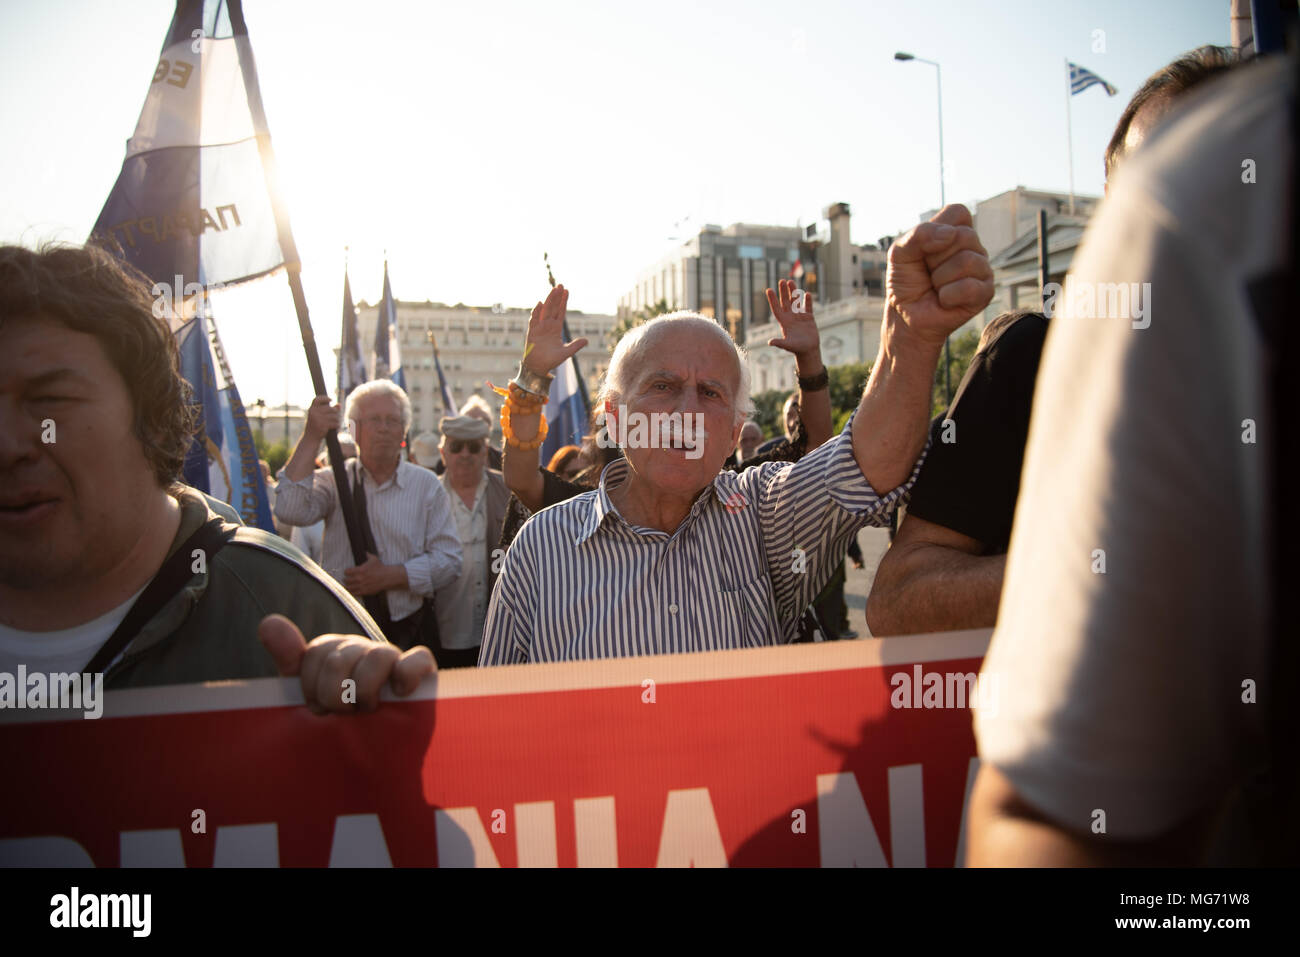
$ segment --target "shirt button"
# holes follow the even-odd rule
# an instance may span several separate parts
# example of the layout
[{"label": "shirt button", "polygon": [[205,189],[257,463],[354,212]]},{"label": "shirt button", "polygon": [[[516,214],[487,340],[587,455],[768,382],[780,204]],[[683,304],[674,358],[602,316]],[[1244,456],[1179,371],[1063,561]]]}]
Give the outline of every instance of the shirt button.
[{"label": "shirt button", "polygon": [[675,615],[678,611],[678,605],[674,603],[669,605],[669,612]]}]

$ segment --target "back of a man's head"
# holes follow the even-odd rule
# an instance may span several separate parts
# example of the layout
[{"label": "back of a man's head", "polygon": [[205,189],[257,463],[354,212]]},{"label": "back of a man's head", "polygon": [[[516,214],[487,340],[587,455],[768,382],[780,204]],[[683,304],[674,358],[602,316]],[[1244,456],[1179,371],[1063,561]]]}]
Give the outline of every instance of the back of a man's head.
[{"label": "back of a man's head", "polygon": [[0,323],[46,320],[94,337],[123,381],[132,402],[134,435],[140,440],[144,454],[160,487],[166,487],[178,478],[193,432],[193,416],[189,403],[189,390],[179,373],[175,339],[163,321],[154,315],[148,278],[97,246],[48,245],[35,250],[15,245],[0,245]]},{"label": "back of a man's head", "polygon": [[1226,72],[1239,62],[1238,54],[1232,47],[1205,45],[1185,54],[1153,74],[1133,96],[1119,120],[1105,154],[1105,173],[1108,180],[1126,152],[1126,142],[1135,119],[1144,110],[1153,117],[1163,115],[1181,95],[1206,81]]}]

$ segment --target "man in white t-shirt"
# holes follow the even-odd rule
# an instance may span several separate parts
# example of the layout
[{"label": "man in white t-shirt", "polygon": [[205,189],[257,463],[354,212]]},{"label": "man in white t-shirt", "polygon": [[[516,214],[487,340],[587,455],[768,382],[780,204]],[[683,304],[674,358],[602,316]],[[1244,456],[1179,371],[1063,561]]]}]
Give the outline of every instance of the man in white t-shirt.
[{"label": "man in white t-shirt", "polygon": [[[49,707],[50,675],[100,675],[104,689],[303,674],[306,701],[319,710],[356,710],[338,694],[340,677],[356,673],[356,704],[372,707],[385,681],[409,691],[434,665],[427,649],[404,656],[386,643],[360,605],[288,543],[272,534],[231,524],[213,511],[201,493],[176,482],[194,428],[187,392],[178,370],[176,343],[165,322],[154,316],[149,281],[101,248],[56,246],[34,250],[0,245],[0,718],[22,698],[24,707]],[[291,622],[311,633],[346,632],[364,635],[321,669],[340,643],[327,637],[308,647]]]},{"label": "man in white t-shirt", "polygon": [[[1288,274],[1295,174],[1291,121],[1294,61],[1279,59],[1247,65],[1193,94],[1123,169],[1091,226],[1057,309],[1042,360],[998,623],[983,669],[1004,688],[996,712],[977,711],[976,732],[983,765],[971,800],[970,864],[1187,864],[1205,861],[1221,811],[1270,765],[1266,713],[1279,675],[1270,668],[1275,501],[1272,456],[1284,425],[1273,414],[1270,330],[1295,319]],[[1113,315],[1110,285],[1101,309],[1102,282],[1144,297],[1147,314]],[[1088,287],[1098,294],[1091,310],[1079,306]]]}]

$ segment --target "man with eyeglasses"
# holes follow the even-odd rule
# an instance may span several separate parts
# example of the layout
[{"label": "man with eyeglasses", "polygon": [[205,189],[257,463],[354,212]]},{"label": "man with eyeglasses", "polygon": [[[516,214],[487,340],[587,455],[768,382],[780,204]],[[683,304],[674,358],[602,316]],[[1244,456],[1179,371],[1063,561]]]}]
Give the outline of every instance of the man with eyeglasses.
[{"label": "man with eyeglasses", "polygon": [[441,419],[439,428],[442,435],[439,451],[445,468],[440,480],[448,493],[464,556],[463,571],[455,581],[439,589],[436,596],[439,643],[433,649],[439,668],[477,666],[488,600],[495,577],[491,552],[499,540],[510,496],[501,472],[487,468],[489,426],[485,421],[469,414]]},{"label": "man with eyeglasses", "polygon": [[346,464],[349,478],[369,557],[361,566],[354,563],[331,468],[315,469],[315,456],[328,430],[340,426],[340,409],[326,397],[316,396],[310,407],[304,432],[280,475],[274,514],[288,525],[305,526],[324,519],[321,565],[353,594],[363,599],[390,642],[405,650],[419,643],[436,647],[436,620],[431,599],[437,589],[456,580],[462,569],[462,551],[447,492],[432,472],[403,460],[401,445],[411,419],[410,401],[403,390],[392,381],[379,379],[367,382],[349,394],[346,412],[359,453]]}]

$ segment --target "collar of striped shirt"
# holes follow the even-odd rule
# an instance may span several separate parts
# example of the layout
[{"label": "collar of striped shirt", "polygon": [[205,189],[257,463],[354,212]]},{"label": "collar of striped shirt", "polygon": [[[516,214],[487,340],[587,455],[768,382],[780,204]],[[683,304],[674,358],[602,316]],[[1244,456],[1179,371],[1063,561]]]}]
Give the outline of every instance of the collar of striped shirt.
[{"label": "collar of striped shirt", "polygon": [[[580,545],[594,534],[608,515],[613,514],[620,520],[627,522],[616,509],[609,494],[609,490],[616,487],[626,480],[631,467],[626,459],[620,458],[612,462],[604,469],[599,486],[592,497],[591,506],[576,544]],[[696,499],[687,520],[695,517],[711,497],[716,497],[720,503],[732,512],[749,506],[749,499],[740,492],[729,487],[734,484],[731,480],[735,473],[722,472],[713,480],[710,490]],[[632,528],[640,527],[626,523]],[[653,530],[661,534],[669,534]]]}]

